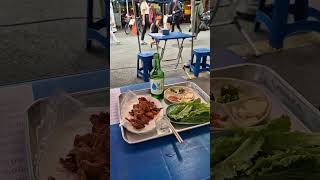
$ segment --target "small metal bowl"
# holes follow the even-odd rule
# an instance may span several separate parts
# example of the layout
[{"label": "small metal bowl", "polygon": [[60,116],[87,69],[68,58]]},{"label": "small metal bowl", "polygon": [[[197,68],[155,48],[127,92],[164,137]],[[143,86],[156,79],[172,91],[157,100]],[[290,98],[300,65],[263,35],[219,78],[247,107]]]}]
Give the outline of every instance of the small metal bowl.
[{"label": "small metal bowl", "polygon": [[163,29],[162,32],[163,35],[169,35],[170,31],[166,29]]}]

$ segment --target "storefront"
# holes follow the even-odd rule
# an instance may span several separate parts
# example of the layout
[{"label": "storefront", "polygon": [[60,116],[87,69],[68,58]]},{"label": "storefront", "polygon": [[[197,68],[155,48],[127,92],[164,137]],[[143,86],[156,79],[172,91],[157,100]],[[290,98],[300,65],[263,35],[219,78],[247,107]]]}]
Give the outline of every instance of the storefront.
[{"label": "storefront", "polygon": [[[129,15],[133,15],[134,13],[133,11],[132,0],[112,0],[111,9],[111,17],[114,18],[114,21],[117,27],[121,28],[125,26],[125,19],[127,14]],[[184,13],[184,22],[190,22],[191,10],[191,0],[179,0],[182,10]],[[151,4],[155,4],[159,7],[156,8],[160,8],[159,11],[163,14],[167,14],[168,12],[169,4],[173,1],[171,0],[150,0],[147,2]],[[136,5],[135,7],[136,9],[136,16],[138,17],[140,16],[139,5],[139,0],[134,0]]]}]

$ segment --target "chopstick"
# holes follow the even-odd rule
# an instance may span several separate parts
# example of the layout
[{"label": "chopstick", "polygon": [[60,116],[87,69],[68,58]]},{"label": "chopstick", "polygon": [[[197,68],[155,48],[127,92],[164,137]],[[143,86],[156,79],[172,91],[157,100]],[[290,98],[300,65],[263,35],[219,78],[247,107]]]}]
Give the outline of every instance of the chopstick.
[{"label": "chopstick", "polygon": [[169,127],[172,131],[176,138],[177,138],[178,142],[182,144],[184,142],[180,135],[178,133],[173,126],[168,118],[167,117]]}]

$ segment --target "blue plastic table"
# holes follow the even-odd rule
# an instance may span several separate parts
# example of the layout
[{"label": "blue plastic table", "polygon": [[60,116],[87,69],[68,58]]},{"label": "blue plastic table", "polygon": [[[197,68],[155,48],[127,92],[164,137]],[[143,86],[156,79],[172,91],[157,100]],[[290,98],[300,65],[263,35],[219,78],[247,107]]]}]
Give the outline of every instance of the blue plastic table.
[{"label": "blue plastic table", "polygon": [[154,41],[160,42],[158,41],[164,40],[164,41],[168,40],[172,40],[181,39],[191,38],[193,37],[192,35],[180,32],[170,32],[168,35],[164,35],[160,33],[149,33],[150,36],[156,40]]},{"label": "blue plastic table", "polygon": [[[190,75],[189,74],[185,69],[186,67],[183,61],[182,55],[184,40],[190,38],[191,38],[191,52],[190,57],[192,57],[193,45],[193,38],[194,36],[192,35],[180,32],[171,32],[167,35],[163,35],[162,33],[149,33],[149,37],[150,36],[156,41],[157,51],[159,53],[160,46],[159,45],[160,41],[164,41],[164,45],[161,49],[160,57],[161,61],[171,61],[176,60],[177,62],[174,69],[166,70],[167,71],[173,71],[178,70],[179,63],[180,64],[182,64],[182,68],[180,69],[183,69],[185,74],[191,79]],[[177,57],[172,59],[163,59],[166,48],[166,45],[168,40],[175,40],[177,41],[178,49],[179,49]],[[180,41],[181,39],[181,43]]]},{"label": "blue plastic table", "polygon": [[[156,41],[157,51],[158,53],[160,48],[159,43],[161,42],[159,41],[164,41],[164,45],[161,49],[160,58],[162,61],[168,61],[177,60],[177,63],[175,68],[176,70],[179,64],[183,64],[182,54],[184,41],[186,39],[191,38],[191,44],[192,42],[191,50],[191,54],[192,56],[193,44],[193,38],[194,36],[192,35],[180,32],[170,32],[169,35],[164,35],[161,33],[149,33],[149,37],[150,36]],[[179,49],[177,57],[173,59],[163,59],[164,53],[166,49],[166,45],[168,40],[176,40]],[[180,41],[181,39],[181,43]],[[181,59],[181,63],[180,61]]]},{"label": "blue plastic table", "polygon": [[[210,179],[210,127],[208,126],[180,133],[181,137],[184,139],[184,143],[180,144],[173,135],[137,144],[127,144],[122,138],[119,124],[113,124],[110,129],[110,160],[111,172],[110,179],[113,180],[201,180]],[[121,92],[126,92],[129,90],[135,90],[142,89],[148,86],[148,83],[147,83],[119,88]],[[181,81],[183,79],[171,79],[165,83],[169,84]]]},{"label": "blue plastic table", "polygon": [[100,89],[109,87],[110,81],[109,79],[110,75],[109,70],[104,69],[106,70],[99,70],[91,72],[60,77],[56,77],[47,79],[33,81],[31,82],[33,91],[33,96],[35,100],[42,98],[46,98],[47,97],[56,95],[56,93],[60,90],[62,90],[68,93],[75,93],[83,91],[88,91],[96,89]]}]

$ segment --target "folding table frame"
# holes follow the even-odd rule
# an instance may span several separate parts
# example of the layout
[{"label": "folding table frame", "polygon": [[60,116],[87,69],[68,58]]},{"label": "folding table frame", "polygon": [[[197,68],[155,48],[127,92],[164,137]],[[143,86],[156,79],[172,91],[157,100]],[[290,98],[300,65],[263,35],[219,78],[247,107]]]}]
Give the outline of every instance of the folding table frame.
[{"label": "folding table frame", "polygon": [[[185,39],[191,38],[191,44],[192,42],[191,50],[191,54],[192,56],[193,46],[193,35],[191,35],[179,32],[171,32],[170,35],[168,35],[166,36],[159,33],[149,33],[149,37],[150,36],[155,39],[156,43],[157,51],[159,54],[159,49],[161,49],[160,56],[160,60],[165,62],[177,60],[177,64],[176,64],[174,69],[166,70],[167,71],[174,71],[178,69],[179,64],[183,64],[182,68],[189,79],[191,79],[190,75],[186,71],[185,69],[187,65],[185,65],[182,56],[182,54],[184,46],[183,46]],[[169,40],[177,40],[178,49],[179,49],[177,57],[172,59],[164,59],[164,54],[166,49],[167,41]],[[164,46],[162,47],[159,46],[160,41],[164,41]],[[181,39],[181,43],[180,41]]]}]

